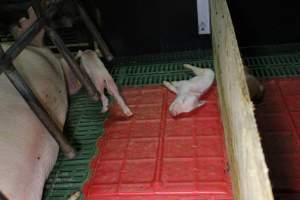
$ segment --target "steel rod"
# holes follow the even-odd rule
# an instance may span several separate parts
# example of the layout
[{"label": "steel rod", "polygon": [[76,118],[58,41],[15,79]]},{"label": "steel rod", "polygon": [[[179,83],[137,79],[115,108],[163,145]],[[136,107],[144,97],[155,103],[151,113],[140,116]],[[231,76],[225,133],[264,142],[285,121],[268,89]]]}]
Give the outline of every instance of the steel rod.
[{"label": "steel rod", "polygon": [[[75,158],[76,154],[76,153],[75,149],[71,146],[56,123],[55,123],[39,101],[35,96],[33,92],[22,77],[19,74],[12,63],[11,63],[8,70],[4,71],[6,75],[10,81],[25,100],[30,107],[36,115],[38,118],[57,142],[65,156],[71,159]],[[0,45],[0,57],[2,57],[2,59],[5,54],[4,51]]]},{"label": "steel rod", "polygon": [[108,61],[111,61],[113,58],[113,56],[108,47],[106,43],[99,32],[94,24],[81,5],[79,1],[75,0],[74,0],[77,6],[80,16],[84,22],[87,28],[90,32],[98,44],[105,57]]},{"label": "steel rod", "polygon": [[49,18],[56,12],[57,8],[56,9],[56,4],[51,4],[39,18],[22,34],[9,48],[5,53],[4,58],[5,61],[12,62],[22,51],[34,38],[41,30],[45,25],[48,18]]},{"label": "steel rod", "polygon": [[52,42],[57,48],[59,52],[63,55],[63,57],[66,61],[78,79],[82,84],[87,91],[88,95],[95,101],[99,99],[98,93],[94,85],[87,74],[85,70],[81,69],[80,68],[71,52],[70,51],[65,45],[59,35],[51,28],[47,26],[46,25],[46,30]]}]

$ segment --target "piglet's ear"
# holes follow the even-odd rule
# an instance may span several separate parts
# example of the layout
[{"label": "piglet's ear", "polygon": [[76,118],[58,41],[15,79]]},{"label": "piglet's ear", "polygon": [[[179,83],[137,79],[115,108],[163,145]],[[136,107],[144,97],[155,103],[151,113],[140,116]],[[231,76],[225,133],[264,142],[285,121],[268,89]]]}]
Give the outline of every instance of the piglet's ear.
[{"label": "piglet's ear", "polygon": [[80,59],[83,53],[80,49],[75,57],[76,60]]}]

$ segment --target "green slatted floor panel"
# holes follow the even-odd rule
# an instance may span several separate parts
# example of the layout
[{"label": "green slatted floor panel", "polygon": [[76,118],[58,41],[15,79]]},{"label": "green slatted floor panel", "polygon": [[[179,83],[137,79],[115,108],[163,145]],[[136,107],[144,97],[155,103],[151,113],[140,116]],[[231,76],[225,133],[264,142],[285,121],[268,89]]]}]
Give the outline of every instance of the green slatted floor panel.
[{"label": "green slatted floor panel", "polygon": [[95,103],[88,99],[86,94],[82,90],[79,93],[71,97],[70,102],[70,109],[65,131],[69,139],[76,149],[79,149],[79,153],[76,160],[66,160],[63,155],[60,154],[57,162],[49,177],[45,186],[44,199],[49,200],[65,200],[72,193],[81,189],[82,185],[89,175],[89,162],[95,154],[97,150],[95,143],[102,134],[103,132],[103,122],[106,116],[99,114],[101,109],[100,103]]},{"label": "green slatted floor panel", "polygon": [[[182,67],[184,63],[189,63],[194,65],[203,67],[208,68],[213,68],[213,59],[195,59],[193,60],[177,61],[171,60],[168,62],[158,62],[151,64],[128,64],[128,63],[121,66],[115,65],[112,66],[111,73],[119,85],[132,86],[144,85],[145,83],[150,84],[161,84],[163,80],[180,80],[190,78],[192,75],[192,73]],[[261,78],[276,77],[285,77],[300,76],[300,54],[285,54],[287,55],[253,57],[245,58],[244,61],[245,65],[249,67],[249,71],[256,76]]]},{"label": "green slatted floor panel", "polygon": [[[66,160],[61,154],[49,178],[45,187],[44,200],[65,200],[72,192],[80,190],[89,175],[89,163],[92,158],[97,152],[96,146],[96,142],[103,132],[103,122],[107,116],[100,115],[101,106],[100,103],[96,103],[89,100],[84,92],[80,91],[79,93],[71,98],[70,110],[66,126],[66,131],[68,138],[70,138],[75,147],[80,149],[79,154],[76,160]],[[148,84],[159,84],[166,80],[179,80],[191,78],[192,73],[181,66],[185,63],[189,63],[197,66],[213,68],[213,62],[211,58],[204,54],[199,56],[196,52],[180,52],[175,54],[166,54],[156,57],[147,56],[134,58],[136,57],[123,58],[121,66],[118,60],[112,66],[111,73],[119,86],[140,86]],[[286,54],[288,55],[252,57],[244,59],[245,64],[249,66],[250,72],[259,77],[281,77],[300,76],[300,58],[299,54]]]}]

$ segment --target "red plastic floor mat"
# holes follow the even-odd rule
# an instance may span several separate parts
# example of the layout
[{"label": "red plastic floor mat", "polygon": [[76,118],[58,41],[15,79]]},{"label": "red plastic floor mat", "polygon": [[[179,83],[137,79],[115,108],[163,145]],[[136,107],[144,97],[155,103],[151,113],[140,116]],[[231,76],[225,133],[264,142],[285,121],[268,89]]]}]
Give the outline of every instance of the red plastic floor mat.
[{"label": "red plastic floor mat", "polygon": [[[84,191],[86,199],[118,200],[209,200],[232,199],[230,182],[226,168],[226,158],[224,148],[223,133],[218,109],[215,87],[204,98],[209,100],[205,106],[187,115],[174,119],[167,112],[168,106],[175,96],[162,87],[145,87],[143,88],[129,88],[124,90],[125,97],[135,114],[134,118],[128,119],[124,118],[118,107],[113,106],[109,119],[105,124],[105,135],[98,144],[101,152],[92,163],[92,176],[85,186]],[[257,121],[268,166],[270,170],[270,176],[276,200],[300,200],[300,83],[300,79],[275,79],[264,81],[266,92],[264,102],[256,108]]]},{"label": "red plastic floor mat", "polygon": [[259,129],[262,139],[262,143],[268,166],[270,170],[270,176],[275,196],[277,200],[300,200],[300,130],[300,78],[296,79],[280,79],[268,80],[264,82],[266,93],[264,101],[256,110],[256,116]]},{"label": "red plastic floor mat", "polygon": [[101,153],[91,163],[92,173],[90,180],[86,183],[84,189],[85,199],[118,200],[223,200],[232,199],[230,178],[227,172],[227,161],[225,155],[223,135],[216,95],[216,87],[212,88],[204,98],[208,100],[206,105],[187,115],[182,116],[175,119],[168,114],[168,107],[175,96],[162,86],[148,86],[141,88],[128,88],[123,91],[125,99],[135,114],[132,118],[128,119],[124,117],[118,106],[114,105],[110,112],[110,117],[105,123],[105,134],[98,144]]}]

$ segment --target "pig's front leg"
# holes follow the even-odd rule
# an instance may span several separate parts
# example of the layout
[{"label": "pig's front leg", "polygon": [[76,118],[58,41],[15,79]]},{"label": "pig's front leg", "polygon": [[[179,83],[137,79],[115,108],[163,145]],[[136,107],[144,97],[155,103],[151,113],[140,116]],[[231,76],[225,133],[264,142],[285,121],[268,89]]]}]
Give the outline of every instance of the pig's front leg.
[{"label": "pig's front leg", "polygon": [[164,86],[168,88],[168,89],[176,94],[177,94],[178,91],[177,90],[175,86],[174,85],[167,81],[163,81]]},{"label": "pig's front leg", "polygon": [[126,116],[132,116],[133,114],[132,112],[126,104],[122,97],[120,95],[118,89],[113,80],[106,80],[107,89],[110,95],[112,95],[114,97],[121,108]]}]

